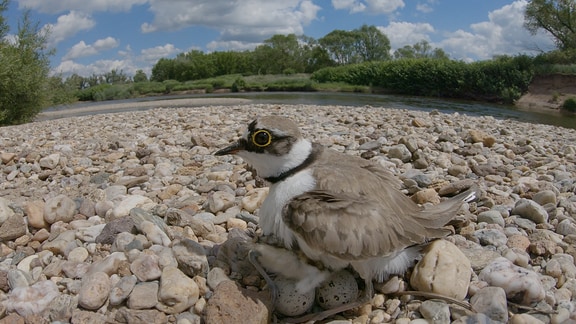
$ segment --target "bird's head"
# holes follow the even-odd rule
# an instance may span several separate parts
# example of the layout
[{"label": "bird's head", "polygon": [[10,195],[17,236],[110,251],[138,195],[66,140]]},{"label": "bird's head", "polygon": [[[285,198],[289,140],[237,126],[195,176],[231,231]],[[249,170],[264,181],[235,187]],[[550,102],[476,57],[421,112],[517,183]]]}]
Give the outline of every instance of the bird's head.
[{"label": "bird's head", "polygon": [[218,156],[230,154],[235,154],[243,158],[246,162],[254,167],[259,176],[266,178],[275,176],[293,168],[301,164],[309,156],[312,147],[310,142],[302,137],[298,127],[293,121],[288,118],[280,116],[268,116],[258,118],[251,122],[241,138],[230,145],[214,153]]}]

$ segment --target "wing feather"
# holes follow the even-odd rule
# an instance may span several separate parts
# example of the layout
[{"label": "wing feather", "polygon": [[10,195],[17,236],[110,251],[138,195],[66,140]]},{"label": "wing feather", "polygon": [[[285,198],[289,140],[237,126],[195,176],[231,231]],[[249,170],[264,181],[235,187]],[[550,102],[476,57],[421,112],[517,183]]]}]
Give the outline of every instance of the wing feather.
[{"label": "wing feather", "polygon": [[[283,219],[286,225],[314,249],[328,253],[340,259],[351,261],[391,255],[403,248],[413,245],[423,243],[432,238],[442,237],[450,232],[441,227],[454,216],[441,213],[427,213],[419,206],[398,190],[399,181],[388,171],[366,160],[329,150],[325,150],[320,161],[327,162],[313,164],[314,176],[318,179],[315,189],[293,198],[283,209]],[[339,173],[334,173],[336,167]]]}]

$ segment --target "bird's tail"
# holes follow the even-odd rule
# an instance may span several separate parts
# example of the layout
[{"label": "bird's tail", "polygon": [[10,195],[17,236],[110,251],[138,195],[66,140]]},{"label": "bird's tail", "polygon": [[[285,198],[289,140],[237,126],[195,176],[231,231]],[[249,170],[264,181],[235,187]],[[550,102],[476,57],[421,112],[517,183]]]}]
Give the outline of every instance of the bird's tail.
[{"label": "bird's tail", "polygon": [[474,185],[462,193],[443,201],[439,204],[425,208],[420,215],[426,223],[425,227],[434,227],[439,228],[445,225],[456,216],[458,211],[464,203],[469,203],[480,198],[481,193],[480,188],[476,185]]}]

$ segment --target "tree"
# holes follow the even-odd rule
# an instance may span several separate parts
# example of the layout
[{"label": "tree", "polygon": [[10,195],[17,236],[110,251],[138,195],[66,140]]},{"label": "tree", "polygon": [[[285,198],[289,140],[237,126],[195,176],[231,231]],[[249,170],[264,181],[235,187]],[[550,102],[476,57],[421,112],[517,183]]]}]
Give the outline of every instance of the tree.
[{"label": "tree", "polygon": [[148,80],[146,73],[142,70],[140,69],[136,71],[135,74],[133,78],[133,82],[135,83],[142,82],[147,82]]},{"label": "tree", "polygon": [[573,0],[532,0],[527,4],[524,16],[525,20],[524,26],[533,34],[542,29],[546,31],[552,35],[558,48],[562,50],[576,49],[576,2]]},{"label": "tree", "polygon": [[176,78],[175,65],[175,61],[171,59],[162,58],[153,66],[151,75],[150,80],[160,82],[167,80],[174,79]]},{"label": "tree", "polygon": [[327,51],[334,62],[338,64],[347,64],[374,61],[381,61],[390,59],[390,42],[387,36],[374,26],[363,25],[362,27],[351,31],[339,30],[334,30],[319,40],[320,45]]},{"label": "tree", "polygon": [[104,78],[104,83],[109,84],[115,85],[120,84],[124,84],[128,82],[129,78],[122,70],[118,71],[117,69],[112,69],[111,71],[102,75],[103,80]]},{"label": "tree", "polygon": [[[49,31],[40,29],[39,24],[31,21],[29,11],[26,11],[20,21],[14,42],[9,42],[4,38],[0,38],[0,125],[17,124],[31,121],[42,109],[51,104],[51,100],[54,96],[50,85],[49,74],[49,56],[53,55],[53,51],[46,49],[46,42]],[[7,10],[8,0],[1,0],[0,5],[0,35],[4,37],[8,30],[2,14]]]},{"label": "tree", "polygon": [[397,49],[394,53],[394,58],[398,59],[405,58],[421,58],[444,59],[449,59],[449,56],[442,49],[438,48],[433,48],[425,39],[413,45],[407,45],[401,48]]},{"label": "tree", "polygon": [[377,27],[373,26],[364,25],[360,28],[353,31],[357,38],[356,45],[356,50],[362,62],[390,60],[390,50],[391,49],[390,42],[387,36],[380,31]]},{"label": "tree", "polygon": [[3,15],[2,15],[8,8],[8,0],[2,0],[0,3],[0,42],[3,42],[6,35],[9,30],[9,26],[7,24]]},{"label": "tree", "polygon": [[277,34],[266,40],[254,50],[255,59],[260,71],[266,74],[281,74],[288,71],[299,72],[304,72],[305,68],[305,55],[304,50],[301,46],[297,37],[295,34],[283,35]]},{"label": "tree", "polygon": [[86,88],[90,86],[87,80],[83,77],[77,74],[73,74],[66,78],[65,83],[66,87],[72,90],[81,90]]},{"label": "tree", "polygon": [[330,58],[329,54],[319,43],[316,39],[304,35],[300,37],[300,41],[304,54],[303,53],[304,65],[304,73],[311,73],[322,68],[332,66],[335,64]]},{"label": "tree", "polygon": [[318,40],[320,45],[324,48],[331,58],[335,63],[344,65],[347,64],[355,63],[360,60],[356,55],[356,49],[354,45],[356,40],[353,32],[342,30],[334,30]]}]

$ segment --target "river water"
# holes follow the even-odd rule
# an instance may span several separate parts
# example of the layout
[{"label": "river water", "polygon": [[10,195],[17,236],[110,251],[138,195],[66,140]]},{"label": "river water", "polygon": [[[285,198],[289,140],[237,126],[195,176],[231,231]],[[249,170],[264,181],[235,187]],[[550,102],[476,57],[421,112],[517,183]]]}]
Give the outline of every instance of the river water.
[{"label": "river water", "polygon": [[[576,129],[576,114],[568,114],[555,111],[544,111],[524,110],[512,106],[491,104],[471,101],[438,99],[432,98],[392,95],[341,93],[297,92],[251,92],[247,93],[237,93],[190,95],[182,95],[151,97],[113,101],[82,103],[64,107],[53,107],[46,111],[63,111],[68,108],[79,108],[86,107],[95,108],[99,105],[135,103],[133,110],[151,109],[149,107],[145,108],[139,107],[135,104],[144,101],[191,98],[240,98],[252,100],[253,103],[278,104],[333,105],[357,107],[366,106],[389,108],[430,111],[435,110],[445,113],[457,113],[475,116],[489,115],[501,119],[509,119],[533,123],[546,124]],[[70,116],[117,112],[113,110],[102,110],[92,109],[88,113],[88,108],[86,113],[81,112]],[[126,111],[125,108],[117,111]]]}]

